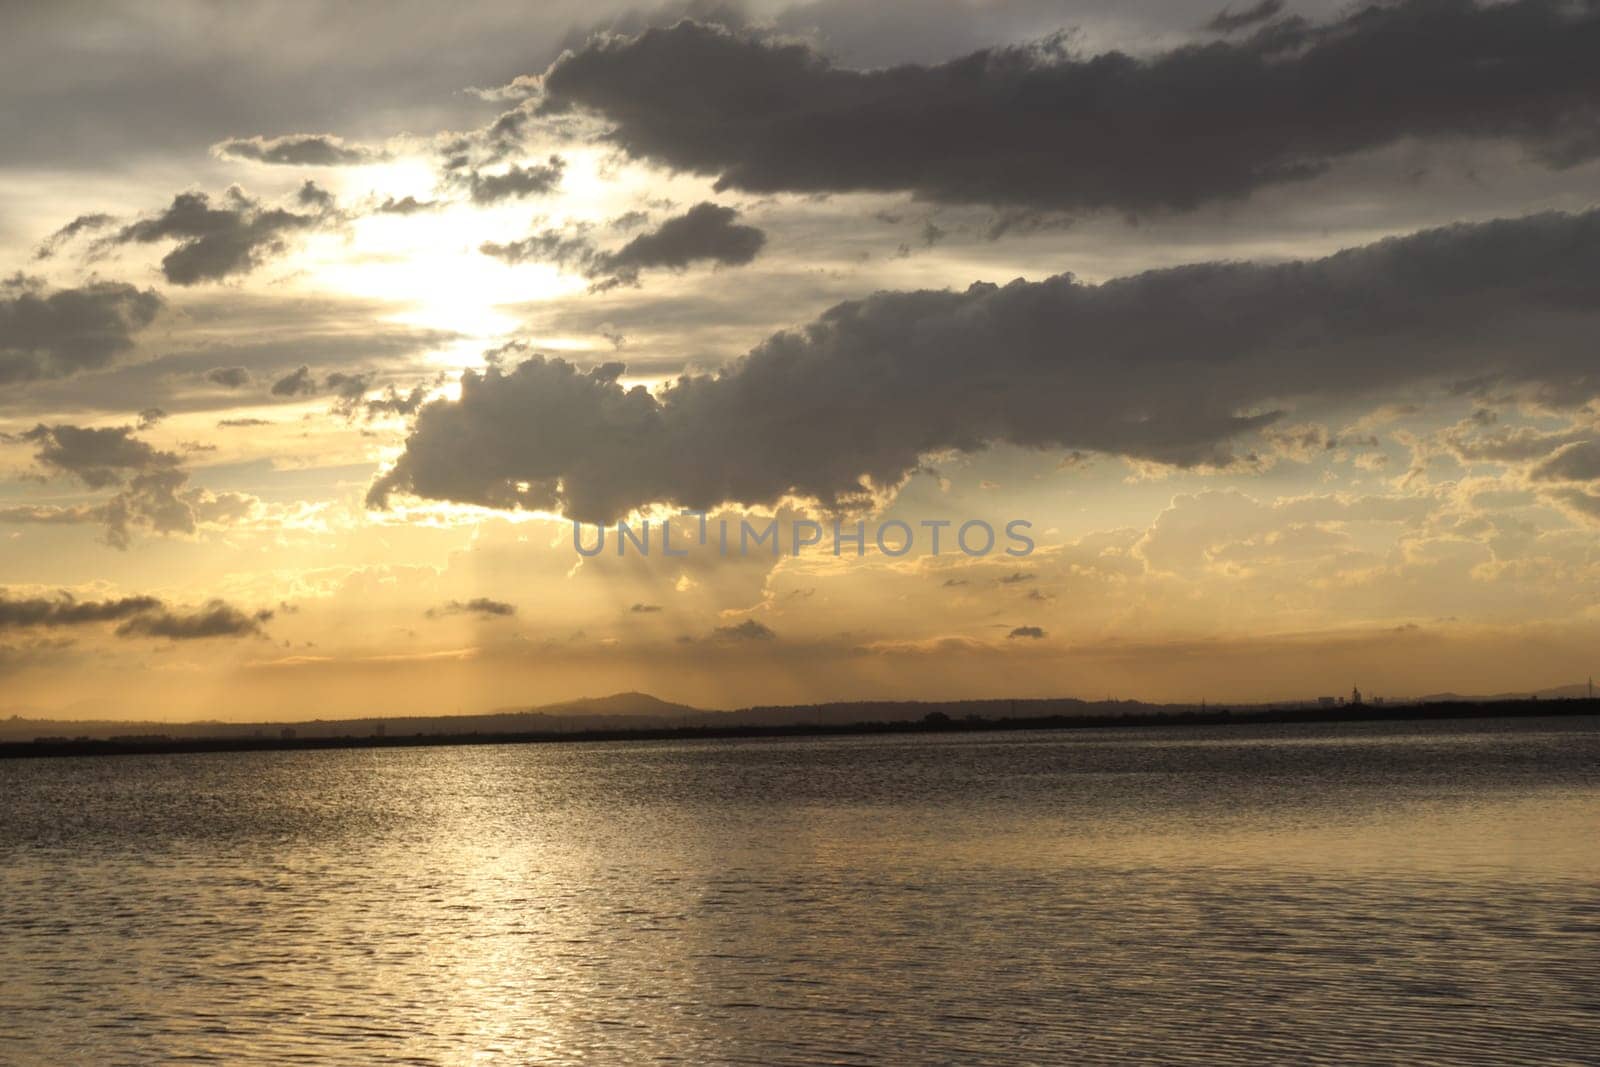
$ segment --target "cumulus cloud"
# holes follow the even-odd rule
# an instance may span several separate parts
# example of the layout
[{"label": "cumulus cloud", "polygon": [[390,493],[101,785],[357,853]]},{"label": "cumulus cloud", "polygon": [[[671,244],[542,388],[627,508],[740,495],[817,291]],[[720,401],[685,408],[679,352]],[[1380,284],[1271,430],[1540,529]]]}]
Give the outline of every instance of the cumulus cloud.
[{"label": "cumulus cloud", "polygon": [[334,394],[334,411],[347,417],[352,416],[361,403],[375,376],[372,372],[335,372],[328,375],[324,387]]},{"label": "cumulus cloud", "polygon": [[803,329],[776,334],[717,376],[684,376],[655,393],[619,384],[620,363],[584,372],[562,360],[539,358],[462,375],[460,397],[423,406],[402,455],[369,493],[369,504],[381,508],[395,491],[498,508],[556,509],[582,521],[605,522],[657,501],[707,509],[725,502],[771,505],[792,493],[838,507],[871,501],[867,487],[898,486],[931,452],[974,452],[1001,441],[1028,448],[1097,451],[1184,467],[1236,463],[1232,439],[1274,422],[1288,404],[1376,398],[1401,386],[1489,380],[1535,388],[1545,398],[1575,404],[1600,393],[1591,344],[1600,314],[1600,213],[1543,215],[1428,231],[1310,261],[1280,264],[1204,263],[1087,285],[1067,276],[950,291],[886,292],[836,306]]},{"label": "cumulus cloud", "polygon": [[[1523,145],[1547,167],[1565,167],[1600,154],[1592,126],[1600,106],[1600,6],[1559,0],[1402,0],[1361,6],[1332,22],[1280,19],[1254,33],[1209,40],[1146,57],[1068,54],[1060,37],[1035,47],[989,49],[938,64],[845,70],[802,43],[685,21],[630,37],[600,36],[557,60],[543,75],[541,112],[592,111],[610,124],[609,140],[629,155],[717,178],[717,188],[759,192],[908,191],[929,200],[1071,211],[1185,209],[1318,173],[1338,158],[1407,139],[1504,139]],[[1213,24],[1234,30],[1273,13],[1270,3]]]},{"label": "cumulus cloud", "polygon": [[513,165],[503,172],[496,174],[484,174],[474,171],[464,180],[473,202],[480,205],[492,204],[503,200],[549,194],[558,187],[566,166],[565,160],[557,155],[551,155],[546,163],[527,167]]},{"label": "cumulus cloud", "polygon": [[229,389],[237,389],[245,387],[251,383],[251,376],[247,368],[236,366],[235,367],[215,368],[206,372],[204,377],[207,382]]},{"label": "cumulus cloud", "polygon": [[312,166],[345,166],[378,162],[389,158],[386,152],[361,145],[345,143],[341,138],[328,134],[292,134],[273,138],[255,137],[230,139],[214,145],[214,151],[221,156],[279,165]]},{"label": "cumulus cloud", "polygon": [[1030,625],[1013,628],[1007,635],[1007,639],[1041,639],[1045,637],[1045,632],[1042,628]]},{"label": "cumulus cloud", "polygon": [[738,210],[703,201],[682,215],[666,220],[658,229],[639,235],[613,252],[600,252],[584,234],[566,235],[551,229],[510,244],[483,243],[479,251],[514,264],[528,260],[552,262],[596,280],[597,290],[637,284],[641,271],[651,269],[683,270],[695,262],[707,261],[726,266],[745,265],[753,260],[765,244],[765,234],[757,228],[735,223]]},{"label": "cumulus cloud", "polygon": [[[313,227],[323,220],[332,200],[310,182],[301,191],[300,202],[316,208],[316,213],[301,214],[282,208],[268,208],[236,186],[230,188],[216,207],[205,192],[180,192],[163,212],[127,225],[102,242],[108,244],[178,242],[161,260],[163,274],[170,283],[187,286],[248,273],[287,248],[287,236]],[[309,201],[305,195],[307,186],[313,191]]]},{"label": "cumulus cloud", "polygon": [[159,451],[147,443],[134,437],[132,427],[88,428],[65,424],[50,426],[41,424],[28,431],[13,436],[9,439],[36,445],[35,461],[49,473],[73,476],[92,490],[122,483],[130,472],[147,472],[176,466],[180,459],[175,453]]},{"label": "cumulus cloud", "polygon": [[14,514],[0,514],[0,521],[56,524],[91,522],[103,524],[106,543],[118,549],[128,548],[135,528],[166,534],[193,534],[202,522],[228,522],[248,514],[256,500],[238,493],[217,494],[188,484],[189,476],[176,453],[160,450],[133,436],[134,426],[91,428],[67,424],[41,425],[16,435],[0,435],[1,440],[35,445],[35,460],[47,477],[68,477],[93,490],[113,488],[119,490],[102,504],[69,508],[23,509]]},{"label": "cumulus cloud", "polygon": [[331,212],[335,205],[335,198],[332,193],[318,185],[314,180],[306,179],[296,194],[296,201],[302,206],[314,208],[321,212]]},{"label": "cumulus cloud", "polygon": [[725,265],[742,265],[752,261],[766,242],[762,230],[733,222],[739,214],[735,209],[702,201],[680,216],[668,220],[655,230],[635,237],[620,249],[606,257],[606,269],[626,281],[636,278],[639,270],[655,268],[682,269],[697,261],[710,261]]},{"label": "cumulus cloud", "polygon": [[319,388],[308,366],[303,365],[274,382],[271,388],[272,395],[282,397],[293,397],[305,395],[315,395]]},{"label": "cumulus cloud", "polygon": [[429,609],[426,613],[427,618],[437,618],[461,614],[474,615],[487,618],[502,618],[514,616],[517,608],[511,603],[480,597],[465,601],[453,600],[437,608]]},{"label": "cumulus cloud", "polygon": [[135,345],[135,335],[153,321],[164,303],[154,291],[114,282],[94,282],[84,286],[47,292],[39,281],[17,275],[0,284],[0,385],[63,377],[102,368]]}]

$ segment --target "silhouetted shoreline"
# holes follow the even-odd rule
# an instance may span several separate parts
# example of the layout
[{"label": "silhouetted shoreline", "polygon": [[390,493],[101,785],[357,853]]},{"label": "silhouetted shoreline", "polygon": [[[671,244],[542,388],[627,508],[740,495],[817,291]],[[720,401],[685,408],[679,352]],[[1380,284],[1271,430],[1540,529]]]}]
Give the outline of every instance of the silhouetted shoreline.
[{"label": "silhouetted shoreline", "polygon": [[871,720],[848,723],[792,723],[776,725],[697,725],[529,731],[346,735],[302,737],[207,737],[41,738],[31,741],[0,742],[0,759],[11,758],[375,748],[624,741],[810,737],[864,735],[1247,725],[1297,723],[1320,724],[1600,715],[1600,699],[1465,701],[1325,707],[1213,709],[1097,715],[1004,716],[952,715],[946,709],[962,709],[964,703],[928,703],[925,717],[895,721]]}]

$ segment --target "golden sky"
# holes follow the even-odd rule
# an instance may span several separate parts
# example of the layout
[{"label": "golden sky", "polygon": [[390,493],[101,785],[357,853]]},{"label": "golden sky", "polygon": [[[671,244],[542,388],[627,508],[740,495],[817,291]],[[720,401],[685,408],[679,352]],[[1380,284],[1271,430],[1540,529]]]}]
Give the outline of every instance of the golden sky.
[{"label": "golden sky", "polygon": [[[1395,5],[1364,21],[1309,3],[1288,20],[1205,25],[1187,5],[1085,3],[886,5],[870,20],[828,4],[626,12],[556,4],[532,17],[488,6],[448,23],[433,5],[323,13],[266,4],[259,27],[118,13],[19,16],[6,50],[0,194],[0,715],[247,719],[467,712],[636,689],[705,708],[839,699],[1070,696],[1209,702],[1302,699],[1361,688],[1382,696],[1536,690],[1586,678],[1600,634],[1600,167],[1593,129],[1600,87],[1582,52],[1600,37],[1600,13],[1553,3]],[[1025,556],[929,551],[833,555],[830,538],[797,554],[578,555],[570,521],[693,524],[681,508],[732,521],[868,524],[1026,520],[1036,548]]]}]

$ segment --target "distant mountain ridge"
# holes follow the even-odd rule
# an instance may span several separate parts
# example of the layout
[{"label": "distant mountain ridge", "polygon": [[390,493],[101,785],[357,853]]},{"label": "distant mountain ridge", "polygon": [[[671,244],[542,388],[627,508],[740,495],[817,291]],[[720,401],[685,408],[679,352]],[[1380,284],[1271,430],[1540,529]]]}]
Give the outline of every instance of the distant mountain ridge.
[{"label": "distant mountain ridge", "polygon": [[[1074,698],[941,701],[852,701],[809,705],[757,706],[721,712],[667,701],[645,693],[631,691],[523,708],[509,707],[478,714],[430,716],[370,716],[361,718],[239,722],[204,720],[172,723],[155,721],[67,720],[13,716],[0,720],[0,741],[31,741],[37,738],[100,739],[135,737],[199,738],[393,736],[437,734],[497,734],[650,728],[665,726],[722,727],[801,725],[834,726],[873,721],[892,722],[920,719],[935,712],[954,718],[978,717],[988,719],[1055,716],[1114,716],[1195,710],[1194,703],[1156,704],[1132,700],[1086,701]],[[1443,693],[1393,703],[1400,704],[1582,698],[1588,694],[1586,682],[1541,690],[1480,697]],[[1313,700],[1228,705],[1236,708],[1311,707]]]},{"label": "distant mountain ridge", "polygon": [[627,715],[651,715],[672,716],[688,714],[704,714],[703,710],[692,706],[670,702],[642,692],[631,691],[600,697],[588,697],[553,704],[528,707],[511,706],[493,709],[492,715],[522,714]]},{"label": "distant mountain ridge", "polygon": [[1448,702],[1484,702],[1535,699],[1581,699],[1589,696],[1589,687],[1586,682],[1534,691],[1520,691],[1506,692],[1490,695],[1464,695],[1451,692],[1431,694],[1416,698],[1415,703]]},{"label": "distant mountain ridge", "polygon": [[380,732],[400,734],[427,733],[498,733],[545,729],[571,729],[660,725],[664,721],[721,714],[663,700],[640,692],[627,692],[533,707],[496,709],[488,713],[434,716],[369,716],[361,718],[235,722],[200,720],[186,722],[36,719],[16,715],[0,720],[0,740],[31,740],[39,736],[98,739],[125,736],[162,735],[175,738],[204,737],[248,737],[256,734],[275,735],[289,729],[299,736],[365,735]]}]

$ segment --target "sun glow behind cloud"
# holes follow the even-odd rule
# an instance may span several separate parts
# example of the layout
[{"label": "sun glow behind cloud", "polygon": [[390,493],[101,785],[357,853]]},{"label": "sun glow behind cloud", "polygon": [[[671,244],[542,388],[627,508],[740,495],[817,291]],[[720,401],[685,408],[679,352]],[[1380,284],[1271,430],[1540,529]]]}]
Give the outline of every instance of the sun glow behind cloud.
[{"label": "sun glow behind cloud", "polygon": [[[545,228],[598,227],[627,208],[629,183],[609,182],[602,177],[603,156],[582,148],[564,155],[569,162],[555,194],[483,205],[462,199],[460,191],[435,187],[430,159],[413,157],[357,169],[341,181],[341,201],[365,198],[375,203],[408,197],[432,206],[405,215],[376,213],[352,219],[346,232],[317,235],[294,257],[300,284],[318,291],[396,302],[405,307],[390,318],[398,324],[449,332],[460,336],[434,353],[431,362],[448,371],[481,364],[484,351],[514,335],[525,325],[525,315],[511,308],[581,296],[589,282],[552,264],[533,262],[508,265],[481,252],[479,246]],[[582,351],[592,347],[589,341],[558,336],[539,339],[541,348]]]}]

